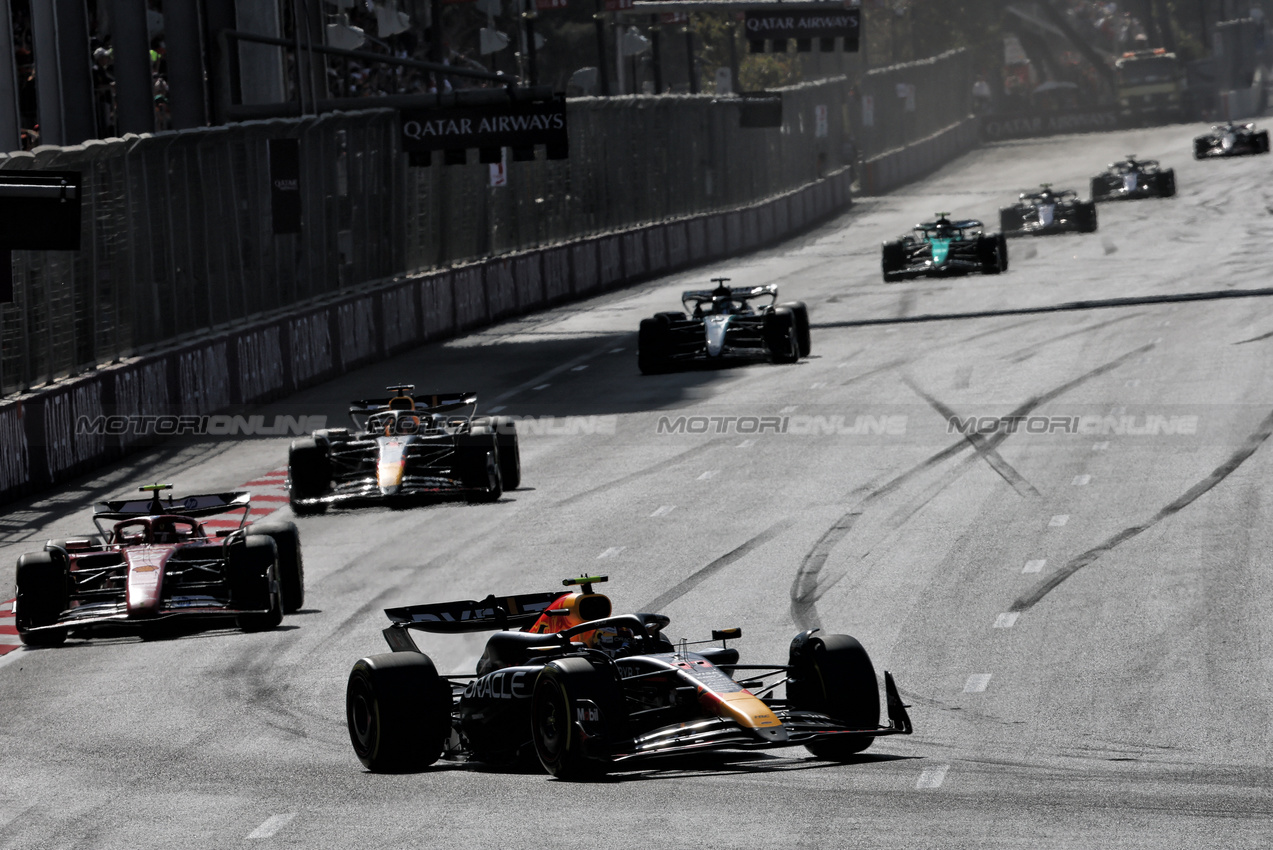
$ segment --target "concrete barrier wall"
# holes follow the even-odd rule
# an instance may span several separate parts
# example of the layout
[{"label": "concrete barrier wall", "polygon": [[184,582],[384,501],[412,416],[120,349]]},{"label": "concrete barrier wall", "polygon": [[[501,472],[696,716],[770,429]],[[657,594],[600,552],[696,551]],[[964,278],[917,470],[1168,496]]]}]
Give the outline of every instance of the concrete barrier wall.
[{"label": "concrete barrier wall", "polygon": [[[631,284],[662,274],[775,243],[850,206],[849,171],[842,170],[814,183],[748,207],[651,225],[610,235],[395,279],[353,294],[299,307],[293,312],[206,337],[198,342],[112,364],[0,405],[0,504],[53,487],[161,439],[193,433],[196,417],[219,417],[270,401],[421,344],[446,339],[501,319]],[[112,415],[153,417],[147,435],[84,429]]]},{"label": "concrete barrier wall", "polygon": [[869,159],[864,164],[864,172],[861,179],[861,188],[864,195],[880,195],[931,172],[975,147],[979,142],[979,121],[970,117],[909,145],[889,151]]}]

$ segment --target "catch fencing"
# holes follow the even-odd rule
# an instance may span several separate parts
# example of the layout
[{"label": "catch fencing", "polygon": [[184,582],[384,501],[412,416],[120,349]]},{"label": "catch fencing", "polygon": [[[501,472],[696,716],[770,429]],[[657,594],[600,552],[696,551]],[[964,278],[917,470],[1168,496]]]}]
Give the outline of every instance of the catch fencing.
[{"label": "catch fencing", "polygon": [[856,142],[865,160],[909,145],[937,134],[965,120],[971,112],[971,92],[974,79],[971,53],[961,48],[930,58],[868,71],[862,78],[856,121]]},{"label": "catch fencing", "polygon": [[[493,188],[486,165],[444,166],[412,169],[398,147],[396,110],[378,109],[90,142],[67,148],[46,147],[0,159],[3,170],[76,170],[83,173],[82,248],[76,252],[13,252],[14,301],[0,306],[0,395],[10,395],[165,345],[406,272],[434,269],[747,204],[790,191],[840,167],[845,123],[837,119],[848,90],[844,77],[784,89],[782,127],[739,128],[740,100],[707,96],[584,98],[569,102],[571,154],[567,161],[508,162],[506,185]],[[268,142],[296,138],[300,145],[302,226],[300,234],[272,233]]]}]

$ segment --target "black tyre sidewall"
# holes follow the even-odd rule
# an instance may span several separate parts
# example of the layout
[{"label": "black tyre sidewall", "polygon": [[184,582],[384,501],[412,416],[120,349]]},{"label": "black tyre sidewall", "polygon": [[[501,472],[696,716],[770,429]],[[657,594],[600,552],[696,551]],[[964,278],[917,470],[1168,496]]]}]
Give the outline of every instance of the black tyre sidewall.
[{"label": "black tyre sidewall", "polygon": [[[789,663],[793,669],[787,685],[787,696],[793,707],[821,712],[850,728],[871,729],[879,725],[880,707],[878,685],[870,658],[859,642],[850,635],[799,636],[792,642]],[[866,750],[875,739],[864,737],[826,739],[806,746],[813,754],[827,758],[841,758]]]},{"label": "black tyre sidewall", "polygon": [[301,609],[304,603],[304,572],[303,557],[298,529],[293,523],[280,521],[253,523],[249,528],[251,534],[265,535],[274,540],[277,552],[278,575],[283,597],[283,610],[285,614],[291,614]]},{"label": "black tyre sidewall", "polygon": [[351,743],[360,761],[371,772],[409,772],[423,770],[439,758],[450,730],[451,706],[450,686],[438,673],[429,656],[414,652],[383,654],[360,659],[351,670],[346,689],[346,717]]}]

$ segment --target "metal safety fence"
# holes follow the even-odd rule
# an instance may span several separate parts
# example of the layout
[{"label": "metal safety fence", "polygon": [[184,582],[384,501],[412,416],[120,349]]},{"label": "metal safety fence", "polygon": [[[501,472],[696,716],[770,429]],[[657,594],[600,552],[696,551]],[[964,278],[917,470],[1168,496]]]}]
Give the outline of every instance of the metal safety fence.
[{"label": "metal safety fence", "polygon": [[[855,131],[864,154],[922,136],[967,113],[967,57],[951,54],[866,75],[861,91],[877,91],[873,126],[858,126],[853,85],[844,76],[782,89],[781,127],[740,128],[741,99],[706,95],[582,98],[569,100],[570,158],[507,163],[503,181],[494,181],[472,150],[468,166],[410,168],[399,148],[396,110],[372,109],[92,142],[69,148],[46,147],[0,159],[0,169],[79,170],[83,175],[82,248],[76,252],[13,252],[13,303],[0,304],[0,395],[13,395],[103,364],[232,327],[238,323],[410,271],[435,269],[748,204],[795,189],[847,164]],[[299,140],[302,226],[300,234],[272,233],[268,142],[273,139]],[[915,112],[888,100],[889,85],[915,84]]]},{"label": "metal safety fence", "polygon": [[957,49],[930,58],[872,70],[863,76],[853,117],[857,145],[864,159],[903,147],[942,131],[967,118],[971,112],[971,91],[974,80],[971,55],[965,49]]}]

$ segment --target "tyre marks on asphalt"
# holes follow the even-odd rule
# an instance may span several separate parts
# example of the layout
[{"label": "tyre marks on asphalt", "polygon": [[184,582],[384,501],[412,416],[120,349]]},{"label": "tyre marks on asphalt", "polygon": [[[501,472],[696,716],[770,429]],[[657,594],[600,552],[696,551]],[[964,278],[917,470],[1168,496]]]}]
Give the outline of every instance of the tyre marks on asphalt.
[{"label": "tyre marks on asphalt", "polygon": [[[821,574],[830,553],[849,533],[859,518],[875,505],[914,479],[973,446],[963,438],[877,487],[868,486],[854,491],[848,497],[853,500],[864,493],[853,508],[841,516],[810,550],[798,569],[791,588],[791,617],[800,629],[820,628],[821,624],[816,605],[821,596],[844,576],[839,576],[827,584],[823,584]],[[1156,344],[1151,342],[1123,354],[1046,392],[1031,398],[1009,414],[1014,417],[1026,416],[1040,406],[1050,402],[1087,382],[1110,372],[1153,349]],[[994,450],[1011,435],[1006,429],[993,432],[978,433],[986,449]],[[963,471],[972,467],[965,465]]]},{"label": "tyre marks on asphalt", "polygon": [[1019,363],[1031,358],[1044,346],[1086,334],[1114,324],[1143,316],[1143,313],[1135,313],[1090,325],[1035,343],[1004,355],[1003,359],[1008,359],[1015,363]]},{"label": "tyre marks on asphalt", "polygon": [[666,606],[688,593],[696,587],[722,570],[779,535],[794,524],[794,520],[784,519],[775,523],[734,549],[714,560],[648,603],[638,610],[661,611]]},{"label": "tyre marks on asphalt", "polygon": [[1125,528],[1095,547],[1075,557],[1012,604],[1010,612],[1026,612],[1075,573],[1098,560],[1107,553],[1182,510],[1222,482],[1256,452],[1273,433],[1273,412],[1270,412],[1241,447],[1222,464],[1145,522]]}]

